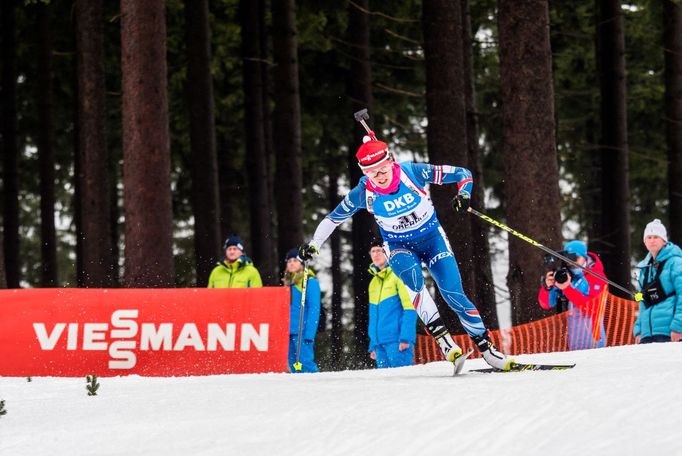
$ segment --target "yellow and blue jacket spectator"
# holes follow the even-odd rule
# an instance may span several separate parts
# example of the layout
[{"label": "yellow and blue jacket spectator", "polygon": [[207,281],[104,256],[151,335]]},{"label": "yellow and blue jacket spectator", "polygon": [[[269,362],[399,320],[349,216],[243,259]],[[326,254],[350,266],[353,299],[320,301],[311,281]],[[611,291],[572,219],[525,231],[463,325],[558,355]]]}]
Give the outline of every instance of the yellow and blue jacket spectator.
[{"label": "yellow and blue jacket spectator", "polygon": [[396,367],[412,365],[414,358],[414,346],[416,339],[416,325],[417,315],[404,283],[393,273],[381,244],[375,242],[370,251],[373,262],[369,269],[373,277],[369,286],[369,354],[376,362],[378,368]]}]

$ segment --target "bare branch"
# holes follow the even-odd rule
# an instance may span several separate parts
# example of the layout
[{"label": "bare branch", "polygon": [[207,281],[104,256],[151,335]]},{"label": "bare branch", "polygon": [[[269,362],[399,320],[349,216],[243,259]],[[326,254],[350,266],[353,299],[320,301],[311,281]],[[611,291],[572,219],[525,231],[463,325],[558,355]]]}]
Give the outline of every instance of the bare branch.
[{"label": "bare branch", "polygon": [[418,46],[421,48],[422,43],[418,41],[399,34],[398,34],[387,28],[384,28],[384,31],[388,34],[394,37],[407,42]]},{"label": "bare branch", "polygon": [[387,15],[385,13],[367,10],[351,0],[349,0],[349,4],[360,11],[366,14],[381,17],[395,22],[404,23],[415,23],[420,21],[413,19],[409,19],[399,18]]},{"label": "bare branch", "polygon": [[413,92],[408,91],[392,87],[390,87],[380,83],[373,84],[378,88],[383,90],[387,92],[393,93],[410,97],[417,98],[421,98],[425,96],[424,92],[419,93]]}]

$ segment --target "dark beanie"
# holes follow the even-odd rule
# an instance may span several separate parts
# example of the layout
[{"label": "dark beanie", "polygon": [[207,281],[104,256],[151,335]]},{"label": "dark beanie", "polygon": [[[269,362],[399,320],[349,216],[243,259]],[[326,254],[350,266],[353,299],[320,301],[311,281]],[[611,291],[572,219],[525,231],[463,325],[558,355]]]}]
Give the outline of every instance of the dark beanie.
[{"label": "dark beanie", "polygon": [[300,258],[299,257],[299,249],[297,248],[291,248],[286,254],[285,258],[285,262],[292,258],[296,258],[298,261],[302,262]]},{"label": "dark beanie", "polygon": [[223,247],[224,250],[228,248],[228,247],[235,246],[241,250],[244,251],[244,247],[242,239],[238,236],[234,235],[235,236],[228,237],[225,241]]},{"label": "dark beanie", "polygon": [[369,245],[370,249],[373,247],[379,247],[383,248],[384,246],[384,240],[379,237],[373,237]]}]

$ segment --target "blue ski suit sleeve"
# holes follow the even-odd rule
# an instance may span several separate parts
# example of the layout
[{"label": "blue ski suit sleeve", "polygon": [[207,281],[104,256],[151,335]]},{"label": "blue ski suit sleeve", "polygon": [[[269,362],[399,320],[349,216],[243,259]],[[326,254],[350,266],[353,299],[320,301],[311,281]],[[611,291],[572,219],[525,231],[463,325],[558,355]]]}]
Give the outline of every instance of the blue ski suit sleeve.
[{"label": "blue ski suit sleeve", "polygon": [[458,192],[471,196],[473,185],[472,172],[466,168],[448,165],[436,165],[421,163],[411,163],[412,170],[418,184],[423,187],[427,184],[434,184],[438,185],[456,183],[458,188]]},{"label": "blue ski suit sleeve", "polygon": [[359,182],[344,198],[337,206],[334,210],[327,215],[328,218],[338,225],[345,221],[361,209],[366,208],[366,177],[362,177]]}]

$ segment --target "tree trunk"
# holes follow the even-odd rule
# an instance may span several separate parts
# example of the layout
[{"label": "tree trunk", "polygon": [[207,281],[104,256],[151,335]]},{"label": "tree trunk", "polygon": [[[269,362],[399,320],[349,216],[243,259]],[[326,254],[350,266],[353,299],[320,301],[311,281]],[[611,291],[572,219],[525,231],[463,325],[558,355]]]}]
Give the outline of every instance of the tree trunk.
[{"label": "tree trunk", "polygon": [[[76,240],[75,250],[76,282],[77,287],[85,287],[85,276],[83,264],[83,242],[82,215],[81,171],[79,145],[80,131],[78,108],[72,110],[73,133],[72,138],[73,143],[74,191],[73,199],[74,221]],[[78,76],[78,58],[73,59],[72,65],[74,77],[72,83],[73,91],[72,102],[74,106],[78,107],[80,98]],[[72,31],[74,49],[77,45],[78,23],[76,18]]]},{"label": "tree trunk", "polygon": [[[520,2],[512,0],[498,0],[498,19],[503,120],[506,208],[507,219],[511,227],[547,246],[558,248],[562,241],[560,230],[560,200],[558,167],[555,140],[554,100],[549,33],[549,17],[547,0],[537,0]],[[515,325],[541,318],[543,313],[536,300],[540,277],[543,272],[543,253],[521,239],[509,236],[509,271],[507,279],[512,303],[512,321]]]},{"label": "tree trunk", "polygon": [[208,0],[197,0],[185,2],[187,68],[188,72],[186,90],[189,112],[189,125],[191,148],[191,176],[192,180],[191,197],[194,220],[194,242],[196,266],[196,286],[206,286],[210,273],[214,266],[214,260],[221,247],[219,217],[218,174],[216,151],[213,86],[211,70],[210,29],[208,18]]},{"label": "tree trunk", "polygon": [[123,145],[124,160],[123,171],[125,222],[125,286],[130,287],[170,287],[174,285],[174,271],[172,234],[173,230],[170,185],[170,163],[165,34],[165,3],[160,0],[149,0],[142,2],[131,0],[121,0],[121,21]]},{"label": "tree trunk", "polygon": [[[453,165],[468,168],[468,157],[465,94],[465,71],[463,57],[461,3],[445,0],[423,2],[422,23],[423,27],[426,76],[426,102],[428,123],[427,132],[427,143],[430,163]],[[459,266],[464,291],[472,299],[471,293],[475,288],[471,225],[469,216],[455,213],[452,209],[450,201],[457,192],[456,186],[450,185],[440,186],[431,184],[430,191],[439,219],[448,237]],[[435,298],[441,314],[446,321],[446,325],[451,331],[462,332],[456,315],[439,294]]]},{"label": "tree trunk", "polygon": [[[234,221],[238,213],[238,203],[237,199],[243,190],[239,186],[241,173],[236,169],[234,151],[237,147],[227,133],[220,137],[218,142],[217,157],[219,181],[218,181],[220,200],[220,225],[221,239],[224,240],[231,235],[236,233],[237,227]],[[219,257],[222,258],[222,253],[218,250]]]},{"label": "tree trunk", "polygon": [[274,65],[273,71],[274,99],[275,105],[273,115],[273,141],[276,158],[276,176],[277,190],[275,194],[278,217],[278,258],[282,258],[287,250],[301,244],[303,240],[302,161],[301,136],[301,117],[296,29],[295,0],[272,0],[272,30]]},{"label": "tree trunk", "polygon": [[4,289],[7,288],[6,276],[5,271],[4,248],[4,244],[3,239],[2,230],[0,230],[0,289]]},{"label": "tree trunk", "polygon": [[0,123],[0,131],[2,142],[2,174],[4,247],[6,280],[8,288],[20,288],[20,264],[19,211],[18,196],[19,192],[18,173],[17,118],[16,83],[17,79],[16,56],[16,41],[15,6],[16,0],[6,0],[1,2],[0,11],[1,63],[2,71],[0,84],[2,88]]},{"label": "tree trunk", "polygon": [[[462,0],[462,26],[463,70],[466,118],[466,130],[469,167],[473,174],[474,184],[472,199],[473,203],[480,207],[485,209],[485,190],[482,166],[482,158],[478,142],[479,137],[474,78],[473,57],[473,48],[470,13],[468,0]],[[474,278],[474,288],[471,294],[484,322],[489,329],[497,329],[499,325],[497,314],[496,300],[491,263],[489,239],[489,224],[476,217],[471,217],[471,226],[472,252]]]},{"label": "tree trunk", "polygon": [[272,0],[272,29],[273,51],[275,61],[273,74],[275,109],[273,116],[273,140],[277,164],[275,172],[278,191],[274,192],[277,205],[277,218],[278,258],[282,258],[287,250],[303,243],[303,180],[301,142],[301,105],[298,82],[298,49],[296,43],[296,8],[294,0]]},{"label": "tree trunk", "polygon": [[[369,252],[371,239],[376,228],[372,217],[367,211],[361,211],[352,218],[352,268],[355,272],[352,276],[354,307],[354,338],[356,345],[355,355],[358,368],[370,365],[367,353],[368,339],[368,290],[370,279],[369,274],[364,273],[369,262]],[[355,51],[350,67],[348,78],[348,95],[353,112],[366,108],[372,113],[373,103],[371,86],[372,78],[369,35],[368,6],[368,0],[362,0],[348,4],[348,19],[347,40]],[[351,188],[355,186],[362,175],[355,154],[366,132],[359,123],[354,122],[352,141],[349,147],[348,163]]]},{"label": "tree trunk", "polygon": [[274,268],[274,273],[277,278],[281,277],[279,270],[279,266],[283,258],[277,254],[276,250],[277,244],[276,233],[277,235],[277,215],[275,195],[275,171],[273,136],[271,105],[272,95],[272,87],[270,75],[271,63],[269,59],[268,39],[267,38],[268,31],[266,17],[267,5],[265,0],[258,0],[260,13],[259,16],[258,33],[260,37],[260,54],[262,58],[260,62],[260,72],[262,79],[262,107],[266,162],[268,203],[271,213],[269,230],[272,238],[270,242],[272,259]]},{"label": "tree trunk", "polygon": [[[427,138],[428,155],[431,163],[468,167],[468,156],[464,84],[465,74],[463,63],[462,18],[460,3],[447,0],[433,0],[424,2],[422,20],[423,25],[426,78]],[[473,272],[470,216],[457,214],[452,210],[450,201],[457,192],[456,186],[452,185],[439,186],[432,185],[430,191],[441,223],[450,240],[451,245],[459,264],[463,287],[467,293],[474,289],[474,276]]]},{"label": "tree trunk", "polygon": [[[623,18],[620,0],[598,0],[599,21],[597,26],[598,46],[597,53],[600,72],[601,112],[601,139],[599,149],[602,164],[601,169],[602,178],[601,187],[602,207],[597,242],[599,253],[603,262],[606,276],[617,283],[627,285],[631,282],[630,269],[629,200],[627,122],[627,104]],[[627,297],[615,289],[611,289],[612,293]]]},{"label": "tree trunk", "polygon": [[277,259],[273,256],[274,242],[271,229],[273,211],[270,205],[271,200],[269,190],[268,159],[266,144],[267,137],[266,132],[264,94],[266,90],[264,85],[263,62],[265,56],[261,54],[262,47],[261,42],[265,38],[261,33],[261,17],[265,14],[260,1],[241,0],[240,5],[243,72],[243,77],[246,144],[246,160],[249,179],[249,188],[251,239],[253,256],[263,279],[265,285],[277,285],[276,265]]},{"label": "tree trunk", "polygon": [[78,131],[80,216],[80,237],[82,260],[82,287],[112,287],[114,283],[116,265],[110,232],[111,226],[111,219],[109,191],[109,171],[105,129],[105,85],[103,39],[103,5],[101,0],[79,0],[76,4],[76,14],[77,28],[76,32],[78,95]]},{"label": "tree trunk", "polygon": [[665,121],[669,166],[668,170],[669,182],[670,215],[669,232],[669,238],[677,242],[682,242],[682,178],[682,128],[680,128],[682,124],[682,8],[679,3],[671,0],[664,0],[664,32],[663,36],[665,61]]},{"label": "tree trunk", "polygon": [[37,97],[40,123],[40,127],[37,133],[39,159],[41,235],[41,277],[40,282],[42,287],[56,287],[58,281],[56,234],[54,215],[55,207],[55,156],[53,146],[54,142],[53,101],[52,66],[52,43],[48,6],[44,4],[38,4],[38,22],[37,27],[39,34],[39,60]]},{"label": "tree trunk", "polygon": [[[340,369],[342,360],[343,350],[343,333],[342,318],[343,314],[342,303],[342,286],[341,259],[341,241],[339,233],[336,233],[330,237],[331,253],[331,276],[332,280],[331,301],[331,323],[330,348],[332,364],[335,369]],[[338,203],[339,198],[338,193],[338,176],[337,171],[339,167],[335,160],[329,160],[329,193],[328,195],[329,207],[335,207]]]}]

